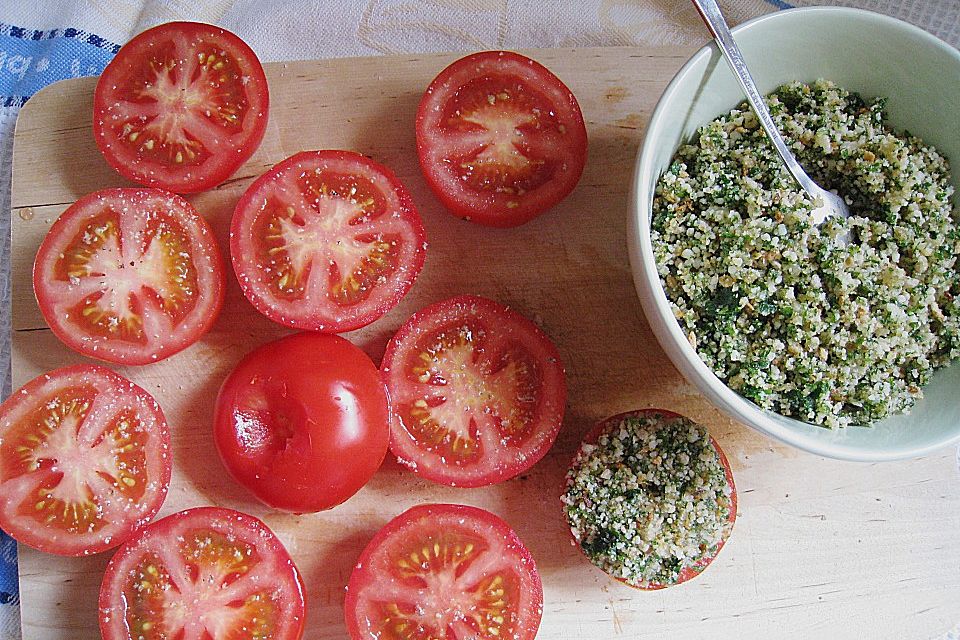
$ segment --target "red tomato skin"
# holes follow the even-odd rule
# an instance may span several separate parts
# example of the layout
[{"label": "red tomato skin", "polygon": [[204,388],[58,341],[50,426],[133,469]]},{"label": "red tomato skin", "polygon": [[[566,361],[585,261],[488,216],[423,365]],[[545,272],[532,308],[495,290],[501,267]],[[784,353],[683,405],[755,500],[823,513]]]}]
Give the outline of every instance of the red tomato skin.
[{"label": "red tomato skin", "polygon": [[248,514],[221,507],[206,506],[193,508],[174,513],[159,520],[142,530],[119,549],[106,567],[98,596],[99,624],[102,640],[132,640],[129,634],[118,631],[118,626],[127,627],[123,624],[114,626],[110,624],[110,617],[115,614],[116,601],[121,598],[115,596],[110,586],[119,580],[125,554],[131,553],[146,535],[160,534],[185,520],[197,520],[199,524],[213,520],[228,521],[232,520],[257,531],[276,550],[281,562],[282,569],[295,582],[297,590],[293,597],[297,599],[294,616],[300,621],[290,634],[275,640],[298,640],[302,637],[306,615],[305,595],[306,591],[301,574],[278,538],[262,521]]},{"label": "red tomato skin", "polygon": [[[218,395],[214,420],[214,439],[220,455],[231,476],[267,505],[296,513],[315,512],[331,508],[347,500],[369,481],[384,459],[389,441],[389,405],[385,388],[373,363],[366,354],[347,340],[335,335],[303,332],[263,345],[246,356],[225,380]],[[266,388],[266,401],[272,410],[282,412],[289,424],[289,437],[282,442],[255,438],[249,437],[249,417],[245,419],[243,408],[249,405],[251,387],[259,394]],[[277,425],[266,424],[268,431]]]},{"label": "red tomato skin", "polygon": [[401,463],[418,475],[435,483],[462,488],[478,488],[510,480],[532,467],[544,457],[553,445],[563,424],[567,395],[566,376],[560,353],[547,335],[535,324],[518,312],[498,302],[479,296],[469,294],[457,296],[431,304],[418,311],[401,326],[387,345],[381,366],[381,372],[389,393],[391,377],[404,360],[400,347],[408,338],[422,331],[421,325],[433,316],[456,315],[459,308],[477,308],[481,318],[495,318],[504,324],[494,328],[519,324],[536,338],[538,350],[545,354],[544,359],[556,364],[548,372],[550,382],[543,384],[553,407],[551,425],[542,438],[539,446],[525,453],[522,460],[510,466],[491,469],[473,477],[451,477],[442,467],[434,468],[419,461],[411,463],[415,456],[405,444],[409,439],[397,413],[391,415],[391,451]]},{"label": "red tomato skin", "polygon": [[[603,432],[612,425],[618,424],[627,418],[659,415],[669,419],[685,417],[673,411],[653,408],[628,411],[612,416],[597,423],[583,438],[582,444],[595,444]],[[727,541],[727,536],[718,543],[716,551],[711,555],[703,558],[692,566],[684,568],[679,575],[677,581],[669,584],[651,583],[644,585],[634,585],[621,578],[614,577],[618,582],[640,591],[655,591],[684,583],[701,574],[706,567],[717,557]],[[709,440],[717,453],[724,470],[726,480],[731,489],[731,503],[728,521],[731,525],[730,534],[737,516],[738,499],[731,466],[723,450],[712,435]],[[570,532],[570,539],[580,552],[589,560],[588,556]],[[561,494],[566,489],[562,487]]]},{"label": "red tomato skin", "polygon": [[[427,239],[416,207],[407,189],[389,168],[353,151],[343,150],[302,151],[280,162],[258,178],[247,190],[237,203],[230,231],[230,250],[234,271],[244,295],[257,311],[272,321],[291,328],[328,333],[341,333],[351,331],[367,326],[393,309],[410,290],[423,267],[426,259]],[[393,295],[361,313],[352,313],[339,320],[332,318],[301,318],[285,313],[256,292],[253,285],[244,273],[250,250],[246,245],[249,234],[242,232],[240,228],[241,212],[253,206],[261,189],[280,175],[303,162],[320,162],[325,161],[359,163],[387,177],[395,191],[402,215],[413,222],[417,250],[412,264],[408,265],[410,277]]]},{"label": "red tomato skin", "polygon": [[97,545],[79,547],[72,545],[58,545],[24,531],[13,532],[13,528],[4,522],[4,531],[21,543],[43,552],[62,556],[77,557],[101,553],[119,545],[150,523],[162,506],[167,496],[172,473],[172,453],[169,428],[161,408],[149,393],[134,383],[101,365],[89,364],[80,364],[60,368],[39,376],[12,393],[0,406],[0,421],[23,404],[28,403],[51,378],[61,377],[66,378],[90,376],[105,377],[142,399],[157,417],[157,437],[159,441],[161,467],[155,481],[160,488],[139,518],[129,526],[126,530]]},{"label": "red tomato skin", "polygon": [[[65,345],[79,354],[113,364],[130,365],[143,365],[162,360],[175,354],[192,345],[211,329],[219,315],[223,302],[226,284],[223,262],[212,231],[205,219],[198,213],[188,201],[176,194],[149,188],[109,188],[90,193],[82,197],[64,211],[51,227],[38,250],[32,273],[34,293],[41,311],[51,330]],[[198,239],[212,275],[211,287],[204,299],[205,310],[201,317],[196,318],[194,326],[182,340],[153,352],[127,352],[110,347],[109,341],[97,340],[90,342],[82,335],[61,325],[54,318],[53,306],[56,300],[47,295],[45,281],[48,276],[42,267],[60,247],[55,243],[72,222],[72,217],[84,216],[86,208],[98,200],[127,199],[134,201],[157,197],[170,198],[187,211],[193,214],[192,222],[196,224],[200,234]]]},{"label": "red tomato skin", "polygon": [[532,633],[527,637],[520,637],[515,640],[533,640],[540,623],[540,613],[542,613],[543,591],[542,582],[534,558],[510,525],[494,514],[481,508],[459,504],[423,504],[411,508],[392,519],[378,531],[364,549],[355,565],[346,588],[346,595],[343,608],[349,637],[353,640],[375,640],[371,637],[363,635],[354,614],[358,603],[358,594],[361,584],[370,580],[367,576],[372,570],[371,557],[379,546],[409,523],[439,514],[457,514],[465,518],[476,519],[494,528],[499,536],[506,540],[508,548],[519,556],[525,566],[531,567],[532,571],[528,574],[529,582],[523,585],[532,600],[542,603],[535,619],[531,621]]},{"label": "red tomato skin", "polygon": [[[536,61],[511,51],[492,50],[474,53],[458,60],[447,67],[434,79],[425,92],[416,115],[416,143],[420,165],[424,176],[433,193],[450,213],[459,218],[485,226],[500,228],[510,228],[522,225],[541,215],[566,198],[578,184],[586,163],[588,140],[582,113],[576,97],[563,82],[548,69]],[[428,126],[429,112],[438,106],[431,99],[451,78],[472,65],[489,64],[495,67],[497,60],[528,66],[565,94],[562,109],[571,115],[570,129],[575,136],[576,160],[563,187],[533,201],[526,199],[516,209],[508,209],[495,205],[492,201],[481,207],[477,207],[458,194],[445,189],[437,177],[428,153]]]},{"label": "red tomato skin", "polygon": [[[256,54],[240,37],[221,27],[204,23],[183,21],[165,23],[143,31],[128,42],[109,63],[100,77],[94,93],[93,131],[95,141],[105,160],[121,176],[133,182],[182,194],[196,193],[216,187],[227,179],[252,156],[262,142],[269,118],[269,94],[268,83],[262,66]],[[210,171],[198,178],[188,175],[182,177],[158,175],[154,172],[143,169],[119,157],[111,150],[112,138],[105,125],[105,117],[109,109],[109,104],[105,94],[107,87],[113,80],[112,72],[122,73],[121,66],[125,63],[122,50],[167,34],[166,32],[190,34],[211,32],[224,39],[251,64],[244,72],[249,79],[248,84],[255,87],[259,106],[257,115],[251,119],[252,125],[242,147],[220,154],[220,162]]]}]

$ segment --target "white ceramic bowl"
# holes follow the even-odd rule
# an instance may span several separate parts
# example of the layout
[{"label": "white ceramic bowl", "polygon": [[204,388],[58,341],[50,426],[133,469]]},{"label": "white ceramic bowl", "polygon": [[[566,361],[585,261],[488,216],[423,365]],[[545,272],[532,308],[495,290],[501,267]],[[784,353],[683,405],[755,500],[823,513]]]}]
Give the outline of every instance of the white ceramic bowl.
[{"label": "white ceramic bowl", "polygon": [[[892,416],[869,427],[853,426],[833,431],[764,410],[730,389],[702,362],[676,322],[658,276],[651,246],[650,226],[654,185],[676,151],[698,128],[743,101],[743,95],[719,50],[712,44],[697,52],[669,83],[650,120],[635,169],[629,248],[635,284],[648,320],[662,347],[682,374],[714,404],[735,419],[775,439],[819,455],[855,461],[880,461],[918,456],[960,440],[960,361],[938,372],[924,390],[924,397],[909,414]],[[960,52],[920,29],[889,17],[865,11],[835,7],[820,7],[776,12],[751,21],[732,30],[762,93],[767,93],[792,80],[809,82],[821,77],[866,97],[887,96],[888,121],[897,129],[907,129],[938,149],[953,161],[954,207],[960,204]]]}]

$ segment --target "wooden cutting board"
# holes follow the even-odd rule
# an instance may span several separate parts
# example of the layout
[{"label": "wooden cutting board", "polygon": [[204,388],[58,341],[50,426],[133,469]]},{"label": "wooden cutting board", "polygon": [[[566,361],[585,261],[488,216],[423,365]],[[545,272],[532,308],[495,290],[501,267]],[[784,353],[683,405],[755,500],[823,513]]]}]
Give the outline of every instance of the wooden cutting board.
[{"label": "wooden cutting board", "polygon": [[[304,149],[339,148],[358,150],[393,168],[414,195],[431,243],[425,268],[410,294],[390,313],[367,328],[346,335],[378,362],[389,337],[410,314],[427,303],[460,293],[477,293],[508,303],[538,323],[554,339],[566,363],[570,391],[565,423],[549,456],[520,478],[484,489],[458,490],[424,482],[389,459],[366,487],[345,504],[325,513],[295,516],[266,509],[228,478],[214,450],[210,424],[215,394],[222,379],[245,352],[287,331],[255,313],[231,280],[222,316],[201,342],[160,364],[117,369],[155,395],[172,424],[175,459],[173,482],[161,515],[206,503],[232,507],[260,517],[281,537],[301,570],[308,588],[308,640],[346,637],[341,611],[344,588],[357,555],[379,527],[412,504],[456,501],[489,509],[507,520],[531,549],[543,578],[545,599],[540,639],[688,638],[935,638],[960,621],[960,478],[954,449],[912,461],[866,465],[825,460],[777,444],[719,415],[672,367],[650,332],[633,289],[626,251],[629,182],[646,121],[664,86],[693,50],[670,48],[608,48],[537,51],[532,54],[562,78],[579,98],[590,136],[589,162],[576,192],[553,211],[518,229],[493,231],[446,215],[421,178],[414,150],[413,116],[423,88],[455,55],[428,55],[267,64],[271,93],[270,125],[260,150],[221,188],[189,198],[213,225],[226,258],[228,224],[236,200],[257,175],[287,156]],[[691,583],[657,592],[637,592],[606,577],[571,546],[557,496],[566,466],[580,438],[596,420],[625,410],[653,406],[676,410],[706,424],[730,457],[740,494],[740,514],[729,543],[711,567]],[[30,274],[36,249],[51,223],[73,200],[96,189],[127,184],[100,158],[91,133],[93,78],[64,81],[41,91],[23,107],[16,127],[12,197],[13,371],[15,387],[47,370],[85,360],[62,345],[45,326],[32,293]],[[24,639],[80,640],[97,637],[97,590],[109,553],[89,559],[64,559],[20,547],[20,568]]]}]

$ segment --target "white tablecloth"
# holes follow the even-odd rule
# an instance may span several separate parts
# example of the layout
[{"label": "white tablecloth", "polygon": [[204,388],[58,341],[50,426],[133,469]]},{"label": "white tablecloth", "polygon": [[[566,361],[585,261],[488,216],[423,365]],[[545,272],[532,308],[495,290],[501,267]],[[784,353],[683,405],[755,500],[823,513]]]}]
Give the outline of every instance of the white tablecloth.
[{"label": "white tablecloth", "polygon": [[[706,33],[691,3],[681,0],[326,0],[0,0],[0,239],[0,377],[4,396],[9,393],[10,331],[9,240],[9,191],[13,129],[19,107],[39,88],[66,77],[98,74],[124,41],[146,28],[170,20],[198,20],[220,24],[244,38],[264,61],[419,52],[527,48],[690,43],[706,41]],[[960,46],[960,0],[843,0],[836,2],[812,0],[720,0],[728,20],[734,25],[766,12],[798,6],[838,4],[882,12],[919,25],[953,45]],[[15,544],[0,532],[0,640],[20,639]],[[960,640],[960,626],[942,636],[941,640]]]}]

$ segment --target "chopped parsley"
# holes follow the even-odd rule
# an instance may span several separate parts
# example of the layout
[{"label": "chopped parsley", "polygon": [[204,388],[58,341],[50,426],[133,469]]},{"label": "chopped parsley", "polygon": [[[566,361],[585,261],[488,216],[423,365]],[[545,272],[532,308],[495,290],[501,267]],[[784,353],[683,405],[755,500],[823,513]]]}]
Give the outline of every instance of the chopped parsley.
[{"label": "chopped parsley", "polygon": [[732,529],[732,486],[727,481],[724,467],[706,429],[686,417],[644,412],[627,416],[606,426],[593,444],[583,443],[567,475],[565,492],[561,498],[573,536],[593,563],[614,577],[639,588],[675,584],[684,568],[702,568],[702,561],[713,556]]},{"label": "chopped parsley", "polygon": [[[751,109],[743,104],[700,128],[689,144],[682,145],[657,183],[651,237],[661,282],[681,328],[702,359],[729,387],[766,409],[829,428],[869,423],[911,408],[934,372],[960,355],[960,215],[951,202],[953,192],[947,159],[917,138],[894,130],[884,119],[884,100],[869,100],[822,80],[811,84],[789,83],[766,98],[776,122],[800,162],[821,186],[837,190],[850,204],[851,218],[814,225],[809,216],[814,204],[784,168]],[[848,231],[852,242],[841,241]]]}]

